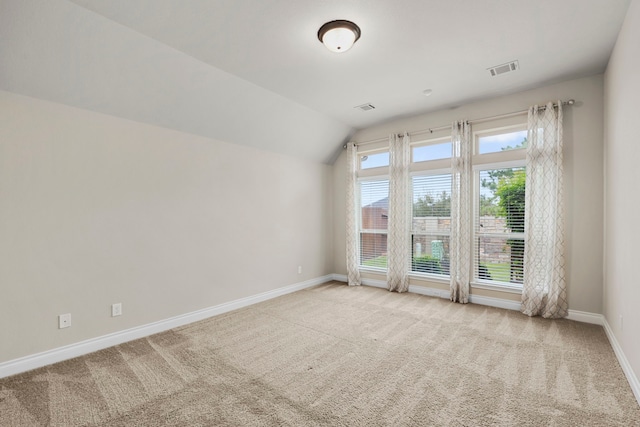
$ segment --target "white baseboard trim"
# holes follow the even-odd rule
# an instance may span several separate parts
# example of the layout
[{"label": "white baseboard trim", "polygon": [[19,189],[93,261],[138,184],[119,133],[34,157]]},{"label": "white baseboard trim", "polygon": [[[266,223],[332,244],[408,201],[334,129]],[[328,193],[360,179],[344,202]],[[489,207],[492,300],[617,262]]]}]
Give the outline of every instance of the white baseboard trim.
[{"label": "white baseboard trim", "polygon": [[334,273],[332,276],[332,280],[337,281],[343,282],[347,283],[348,281],[347,275],[340,274]]},{"label": "white baseboard trim", "polygon": [[593,313],[574,310],[568,310],[568,315],[565,319],[586,323],[594,324],[602,326],[604,325],[604,316],[601,314],[597,314]]},{"label": "white baseboard trim", "polygon": [[474,304],[478,304],[488,306],[499,308],[512,310],[516,311],[520,311],[521,307],[521,303],[519,301],[515,301],[506,299],[477,295],[469,294],[469,302]]},{"label": "white baseboard trim", "polygon": [[106,348],[151,335],[201,320],[241,308],[324,283],[333,280],[333,275],[327,275],[269,291],[214,306],[163,320],[87,340],[28,356],[0,363],[0,378],[6,377],[94,352]]},{"label": "white baseboard trim", "polygon": [[628,381],[638,403],[640,404],[640,382],[637,377],[624,353],[613,332],[606,318],[603,315],[603,321],[602,325],[622,369]]},{"label": "white baseboard trim", "polygon": [[[483,305],[514,310],[520,310],[520,302],[497,298],[487,297],[476,295],[470,295],[469,302],[475,304]],[[434,297],[449,299],[450,294],[448,290],[447,290],[415,285],[410,285],[408,292]],[[387,285],[385,281],[365,278],[362,278],[362,285],[377,287],[386,289]],[[347,282],[347,276],[338,274],[333,274],[333,280]]]},{"label": "white baseboard trim", "polygon": [[387,283],[384,281],[380,280],[363,278],[361,281],[362,285],[379,288],[386,289],[387,289]]},{"label": "white baseboard trim", "polygon": [[446,299],[450,299],[450,291],[434,288],[414,285],[410,285],[408,291],[409,292],[433,297],[437,297]]},{"label": "white baseboard trim", "polygon": [[[521,302],[512,300],[499,298],[470,294],[469,299],[470,303],[500,308],[518,311],[521,309]],[[593,313],[574,310],[570,310],[566,319],[587,323],[599,325],[603,325],[604,317],[600,314]],[[449,291],[445,290],[415,285],[410,285],[408,292],[429,296],[449,299]],[[363,285],[387,289],[386,281],[365,278],[361,280]],[[333,274],[332,279],[336,281],[347,282],[347,276],[340,274]]]}]

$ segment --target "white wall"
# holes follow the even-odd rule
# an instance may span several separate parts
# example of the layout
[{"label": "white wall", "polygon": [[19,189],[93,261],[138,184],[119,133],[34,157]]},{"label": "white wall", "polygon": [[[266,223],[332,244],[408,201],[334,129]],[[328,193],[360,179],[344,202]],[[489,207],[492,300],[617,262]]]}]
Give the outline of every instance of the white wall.
[{"label": "white wall", "polygon": [[[9,360],[167,318],[332,273],[332,167],[96,113],[0,91],[0,325],[0,363]],[[72,327],[57,330],[57,314],[72,313]],[[122,301],[124,316],[110,318],[110,304]],[[303,274],[297,274],[297,265],[303,265]]]},{"label": "white wall", "polygon": [[640,330],[640,291],[638,269],[640,257],[640,223],[637,218],[640,211],[640,168],[638,164],[640,157],[640,141],[637,118],[640,89],[640,1],[634,0],[630,6],[605,75],[605,232],[606,248],[604,257],[605,265],[604,314],[617,340],[636,375],[640,375],[640,340],[637,335]]},{"label": "white wall", "polygon": [[[68,0],[1,0],[0,6],[0,89],[58,103],[216,139],[287,154],[313,161],[332,163],[342,141],[352,133],[350,126],[214,66],[175,48]],[[229,51],[237,52],[238,46],[235,39]],[[309,41],[320,48],[312,36]]]},{"label": "white wall", "polygon": [[[603,91],[603,75],[598,75],[569,81],[437,112],[400,119],[360,131],[354,136],[353,141],[365,141],[386,137],[389,133],[405,131],[412,132],[449,124],[454,120],[483,118],[527,109],[530,105],[543,104],[552,100],[573,98],[578,102],[573,106],[564,108],[565,176],[567,243],[567,272],[569,309],[602,314],[603,272],[602,268],[603,246]],[[344,250],[345,244],[344,221],[345,153],[343,153],[334,166],[335,196],[336,200],[334,217],[334,261],[337,273],[346,274]],[[492,292],[476,289],[472,293],[502,298],[519,300],[519,295]],[[432,287],[445,287],[434,283],[427,284]],[[413,284],[421,285],[421,281],[411,280]]]}]

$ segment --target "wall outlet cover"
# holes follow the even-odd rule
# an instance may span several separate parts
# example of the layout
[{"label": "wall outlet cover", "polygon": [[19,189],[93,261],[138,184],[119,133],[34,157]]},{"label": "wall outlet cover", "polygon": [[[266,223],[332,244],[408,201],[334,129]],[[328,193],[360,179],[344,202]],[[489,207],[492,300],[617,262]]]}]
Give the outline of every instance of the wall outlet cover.
[{"label": "wall outlet cover", "polygon": [[71,315],[72,314],[68,313],[66,314],[62,314],[58,316],[59,318],[59,329],[67,328],[71,326]]},{"label": "wall outlet cover", "polygon": [[114,317],[122,315],[122,303],[114,303],[116,304],[112,304],[112,317]]}]

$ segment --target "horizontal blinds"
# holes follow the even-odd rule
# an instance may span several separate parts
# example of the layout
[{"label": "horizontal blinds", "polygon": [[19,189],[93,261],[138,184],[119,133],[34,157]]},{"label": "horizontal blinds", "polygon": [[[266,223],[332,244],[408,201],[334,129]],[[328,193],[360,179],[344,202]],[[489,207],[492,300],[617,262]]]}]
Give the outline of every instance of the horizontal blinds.
[{"label": "horizontal blinds", "polygon": [[360,233],[359,237],[360,241],[360,264],[368,267],[387,268],[387,239],[388,217],[389,200],[388,196],[389,192],[389,183],[388,179],[382,179],[380,180],[373,180],[361,181],[359,185],[360,207],[360,216],[359,221]]},{"label": "horizontal blinds", "polygon": [[439,175],[421,175],[412,177],[413,199],[412,238],[412,260],[411,271],[422,273],[449,275],[449,241],[451,226],[451,174],[441,174]]},{"label": "horizontal blinds", "polygon": [[476,206],[474,250],[474,279],[522,285],[523,277],[524,236],[525,194],[525,181],[526,173],[523,167],[515,168],[487,169],[478,171],[476,192],[479,196],[476,200]]}]

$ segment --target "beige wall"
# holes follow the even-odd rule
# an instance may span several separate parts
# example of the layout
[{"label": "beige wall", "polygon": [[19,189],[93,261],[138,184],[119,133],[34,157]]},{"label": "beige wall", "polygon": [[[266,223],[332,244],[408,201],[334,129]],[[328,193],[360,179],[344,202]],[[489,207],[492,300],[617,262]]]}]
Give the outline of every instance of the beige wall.
[{"label": "beige wall", "polygon": [[637,118],[640,89],[640,1],[634,0],[631,4],[611,58],[605,76],[605,213],[605,258],[604,315],[636,375],[640,375],[640,340],[638,336],[640,329],[640,289],[637,269],[640,258],[638,247],[640,240],[640,223],[638,217],[640,210],[640,168],[638,164],[640,157],[640,141]]},{"label": "beige wall", "polygon": [[[332,167],[52,103],[0,91],[0,320],[0,362],[134,327],[332,273]],[[57,314],[72,313],[72,327],[57,330]],[[124,316],[110,318],[110,304],[122,301]],[[303,266],[303,274],[297,274],[297,265]]]},{"label": "beige wall", "polygon": [[[353,141],[364,141],[387,137],[389,133],[405,131],[417,131],[448,124],[457,119],[474,119],[523,110],[534,104],[542,104],[551,100],[575,98],[576,105],[564,109],[565,172],[567,226],[567,272],[569,305],[570,309],[595,313],[602,313],[603,272],[602,268],[603,244],[603,75],[598,75],[565,82],[442,111],[400,119],[360,131],[354,136]],[[345,257],[344,209],[346,160],[344,151],[334,166],[335,199],[334,224],[334,262],[336,273],[346,274]],[[490,292],[481,292],[484,295],[513,300],[513,294]],[[413,284],[423,284],[418,281],[412,279]],[[439,287],[432,283],[424,283],[429,286]]]}]

